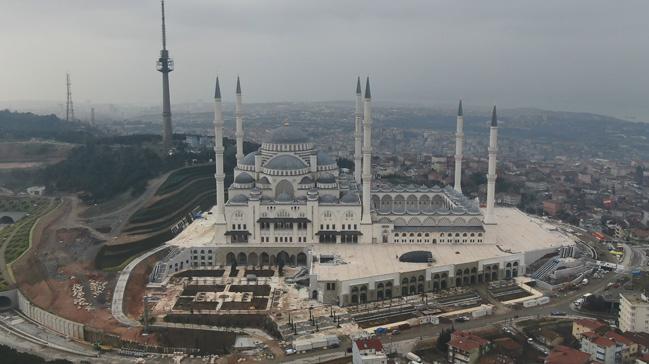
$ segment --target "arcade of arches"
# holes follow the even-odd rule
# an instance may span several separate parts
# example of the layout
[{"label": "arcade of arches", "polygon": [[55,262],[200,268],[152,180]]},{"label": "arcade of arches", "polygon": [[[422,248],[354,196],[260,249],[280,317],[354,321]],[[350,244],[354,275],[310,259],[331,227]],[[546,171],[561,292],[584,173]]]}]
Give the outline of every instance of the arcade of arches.
[{"label": "arcade of arches", "polygon": [[244,265],[259,266],[272,266],[279,265],[281,261],[282,264],[294,266],[307,266],[307,254],[303,252],[299,252],[296,254],[290,254],[283,250],[282,250],[277,253],[271,253],[264,251],[258,253],[253,251],[248,253],[240,252],[236,254],[233,252],[228,252],[225,256],[225,261],[226,265],[231,265],[235,261],[237,265],[246,266]]},{"label": "arcade of arches", "polygon": [[453,273],[447,271],[432,273],[428,281],[424,271],[401,275],[399,279],[399,285],[395,285],[392,280],[376,281],[373,290],[369,283],[350,286],[348,294],[343,294],[342,299],[344,305],[349,304],[354,305],[374,301],[387,300],[395,297],[416,295],[427,292],[436,292],[453,287],[464,287],[506,279],[513,279],[519,275],[519,261],[505,263],[502,269],[499,263],[483,265],[483,270],[479,272],[476,265],[458,267]]}]

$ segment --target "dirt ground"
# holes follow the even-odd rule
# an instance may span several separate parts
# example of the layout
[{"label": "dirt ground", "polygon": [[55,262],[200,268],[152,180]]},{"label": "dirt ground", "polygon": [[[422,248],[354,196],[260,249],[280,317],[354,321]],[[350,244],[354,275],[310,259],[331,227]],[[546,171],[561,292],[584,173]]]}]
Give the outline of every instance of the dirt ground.
[{"label": "dirt ground", "polygon": [[[64,201],[58,209],[37,225],[34,231],[32,249],[15,264],[13,268],[17,283],[21,290],[35,305],[68,319],[85,324],[93,328],[114,334],[133,341],[142,340],[138,330],[121,326],[113,317],[110,310],[113,289],[117,273],[109,273],[95,269],[95,257],[103,242],[92,229],[83,224],[78,215],[85,207],[76,197],[64,197]],[[82,291],[83,298],[87,305],[76,302],[72,292],[75,286]],[[101,292],[92,290],[98,285],[105,285]],[[155,337],[151,336],[146,340],[155,342]]]},{"label": "dirt ground", "polygon": [[133,270],[126,286],[124,297],[124,309],[127,315],[138,321],[143,314],[144,308],[143,299],[149,274],[150,274],[154,265],[160,258],[159,254],[154,254],[136,266]]}]

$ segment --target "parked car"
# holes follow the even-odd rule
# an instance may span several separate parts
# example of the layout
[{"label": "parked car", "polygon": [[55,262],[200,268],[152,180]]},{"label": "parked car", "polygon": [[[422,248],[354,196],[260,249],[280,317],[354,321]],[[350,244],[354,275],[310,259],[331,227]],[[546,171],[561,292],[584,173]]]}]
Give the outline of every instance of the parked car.
[{"label": "parked car", "polygon": [[560,311],[554,311],[550,313],[552,314],[550,315],[555,316],[566,316],[566,312]]},{"label": "parked car", "polygon": [[296,350],[293,348],[287,348],[285,351],[286,355],[292,355],[296,353]]}]

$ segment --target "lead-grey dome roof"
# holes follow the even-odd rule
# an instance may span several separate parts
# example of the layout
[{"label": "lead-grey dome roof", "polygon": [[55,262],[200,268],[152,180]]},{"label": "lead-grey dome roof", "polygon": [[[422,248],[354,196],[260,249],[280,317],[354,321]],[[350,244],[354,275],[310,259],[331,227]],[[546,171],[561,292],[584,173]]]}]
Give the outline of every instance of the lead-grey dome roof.
[{"label": "lead-grey dome roof", "polygon": [[317,154],[318,165],[329,165],[336,164],[336,161],[331,157],[327,154],[321,151],[318,151]]},{"label": "lead-grey dome roof", "polygon": [[260,184],[270,184],[270,183],[269,179],[265,176],[264,176],[260,178],[258,182]]},{"label": "lead-grey dome roof", "polygon": [[243,157],[240,162],[240,164],[245,165],[254,165],[255,163],[255,158],[256,152],[251,152]]},{"label": "lead-grey dome roof", "polygon": [[229,202],[238,203],[243,203],[248,201],[248,199],[245,195],[241,194],[239,194],[229,199]]},{"label": "lead-grey dome roof", "polygon": [[325,203],[335,203],[339,200],[334,196],[330,195],[322,195],[324,196],[320,196],[319,201]]},{"label": "lead-grey dome roof", "polygon": [[359,198],[358,194],[352,191],[347,191],[342,197],[340,201],[343,203],[357,203],[359,200]]},{"label": "lead-grey dome roof", "polygon": [[307,143],[309,140],[306,134],[303,133],[298,127],[286,124],[282,126],[271,131],[270,136],[268,143],[275,144],[296,144]]},{"label": "lead-grey dome roof", "polygon": [[234,183],[242,184],[246,184],[253,183],[254,181],[253,177],[249,174],[244,172],[242,172],[235,178]]},{"label": "lead-grey dome roof", "polygon": [[317,181],[319,183],[325,183],[327,184],[336,182],[335,178],[332,174],[328,173],[324,173],[320,175]]},{"label": "lead-grey dome roof", "polygon": [[265,168],[277,170],[297,170],[307,168],[307,164],[300,159],[292,155],[284,154],[275,157],[266,163]]}]

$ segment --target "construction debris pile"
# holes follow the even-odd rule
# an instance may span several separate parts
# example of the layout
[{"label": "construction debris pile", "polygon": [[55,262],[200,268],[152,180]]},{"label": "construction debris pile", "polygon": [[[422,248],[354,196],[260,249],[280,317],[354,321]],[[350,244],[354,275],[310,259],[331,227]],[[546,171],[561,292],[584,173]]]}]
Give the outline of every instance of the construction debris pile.
[{"label": "construction debris pile", "polygon": [[89,281],[89,285],[91,293],[94,299],[95,298],[96,298],[104,292],[107,282],[105,281],[99,281],[91,279]]},{"label": "construction debris pile", "polygon": [[85,309],[88,311],[92,310],[91,303],[88,302],[85,297],[85,293],[82,284],[75,283],[72,287],[72,295],[74,299],[73,302],[77,309]]}]

